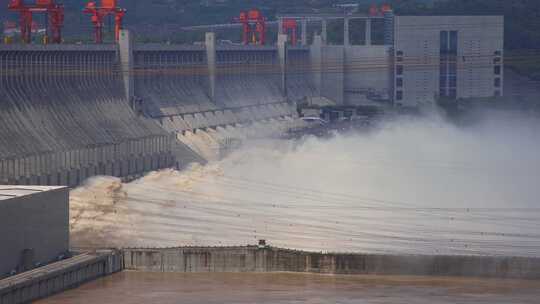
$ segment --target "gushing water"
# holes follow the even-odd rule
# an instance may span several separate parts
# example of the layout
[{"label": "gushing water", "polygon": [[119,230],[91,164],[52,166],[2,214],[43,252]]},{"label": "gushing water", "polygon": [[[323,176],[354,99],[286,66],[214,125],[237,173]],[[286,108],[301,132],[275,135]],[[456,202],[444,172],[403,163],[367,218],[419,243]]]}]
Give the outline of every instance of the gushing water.
[{"label": "gushing water", "polygon": [[[439,118],[403,119],[383,123],[373,131],[336,136],[328,139],[310,137],[297,141],[269,139],[246,139],[242,147],[223,159],[214,161],[205,166],[193,165],[182,172],[167,170],[152,173],[134,182],[123,184],[117,179],[109,177],[96,177],[71,193],[71,226],[74,246],[159,247],[193,245],[236,245],[253,244],[259,239],[265,239],[275,246],[308,250],[440,254],[479,254],[540,256],[540,186],[540,123],[534,118],[493,116],[472,126],[458,127]],[[228,136],[249,133],[229,128],[221,128],[214,132],[189,134],[185,140],[201,151]]]}]

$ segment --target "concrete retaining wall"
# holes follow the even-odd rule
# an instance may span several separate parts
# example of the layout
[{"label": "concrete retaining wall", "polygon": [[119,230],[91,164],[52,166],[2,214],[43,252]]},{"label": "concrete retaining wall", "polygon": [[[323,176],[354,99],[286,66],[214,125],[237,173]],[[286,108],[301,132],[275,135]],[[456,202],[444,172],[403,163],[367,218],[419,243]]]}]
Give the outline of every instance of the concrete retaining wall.
[{"label": "concrete retaining wall", "polygon": [[307,272],[333,274],[367,274],[390,275],[422,275],[476,277],[530,279],[540,279],[540,259],[536,258],[474,256],[431,256],[340,254],[330,254],[314,253],[273,248],[260,249],[254,246],[246,247],[200,248],[140,249],[124,249],[124,261],[126,269],[145,271],[170,272],[274,272],[278,271],[297,272]]},{"label": "concrete retaining wall", "polygon": [[0,304],[10,304],[29,303],[36,300],[47,297],[60,292],[77,287],[84,283],[122,270],[122,255],[114,251],[105,251],[92,254],[82,254],[67,260],[53,264],[0,281]]}]

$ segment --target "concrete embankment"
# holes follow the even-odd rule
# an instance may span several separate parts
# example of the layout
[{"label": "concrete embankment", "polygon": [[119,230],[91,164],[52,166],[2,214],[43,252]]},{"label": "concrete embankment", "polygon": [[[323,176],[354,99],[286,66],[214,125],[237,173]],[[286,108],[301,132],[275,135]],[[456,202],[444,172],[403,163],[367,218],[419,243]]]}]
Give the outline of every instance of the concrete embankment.
[{"label": "concrete embankment", "polygon": [[125,249],[121,251],[107,250],[84,254],[0,281],[0,304],[11,304],[28,303],[78,286],[86,282],[124,270],[151,272],[203,273],[208,272],[290,272],[357,275],[387,275],[468,277],[540,280],[540,258],[473,256],[452,256],[353,254],[321,253],[298,251],[268,247],[246,246],[244,247],[193,247],[153,249]]},{"label": "concrete embankment", "polygon": [[332,274],[355,274],[445,276],[527,279],[540,279],[540,258],[512,257],[466,256],[452,256],[353,254],[315,253],[267,247],[261,248],[254,246],[245,247],[218,247],[214,248],[202,247],[171,248],[165,249],[124,249],[124,268],[130,270],[161,272],[304,272]]},{"label": "concrete embankment", "polygon": [[123,265],[122,260],[123,256],[116,251],[107,250],[102,252],[80,254],[72,258],[17,275],[0,281],[0,304],[11,304],[28,303],[38,299],[44,298],[63,291],[77,287],[84,283],[122,270]]}]

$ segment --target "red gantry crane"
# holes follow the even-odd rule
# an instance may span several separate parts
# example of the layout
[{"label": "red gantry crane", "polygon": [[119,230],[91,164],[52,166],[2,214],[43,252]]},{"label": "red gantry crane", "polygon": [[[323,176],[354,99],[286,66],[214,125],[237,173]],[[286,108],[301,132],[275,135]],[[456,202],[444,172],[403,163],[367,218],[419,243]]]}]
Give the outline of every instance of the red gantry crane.
[{"label": "red gantry crane", "polygon": [[392,9],[391,5],[387,4],[383,4],[381,7],[380,12],[381,10],[381,14],[388,13],[386,12],[391,12],[392,10]]},{"label": "red gantry crane", "polygon": [[104,18],[109,15],[113,15],[115,23],[115,41],[118,41],[120,36],[120,30],[122,29],[122,25],[123,17],[125,16],[126,10],[117,6],[117,0],[101,0],[101,7],[96,4],[97,1],[89,1],[83,11],[84,13],[91,14],[91,20],[93,24],[94,28],[94,38],[96,43],[103,43],[103,36]]},{"label": "red gantry crane", "polygon": [[372,4],[369,9],[369,16],[374,17],[380,16],[382,15],[380,10],[379,9],[376,4]]},{"label": "red gantry crane", "polygon": [[12,11],[19,12],[20,16],[19,23],[20,25],[21,39],[23,43],[31,43],[33,13],[43,13],[47,15],[47,31],[44,38],[44,43],[48,43],[50,33],[52,43],[61,43],[62,39],[61,31],[63,26],[64,18],[64,8],[62,4],[55,3],[55,0],[36,0],[34,4],[26,4],[24,0],[10,0],[8,6],[8,10]]},{"label": "red gantry crane", "polygon": [[266,38],[266,19],[263,15],[261,11],[257,9],[253,9],[248,11],[242,11],[239,16],[240,17],[235,18],[235,21],[242,24],[243,29],[243,33],[242,40],[244,44],[251,44],[264,45]]},{"label": "red gantry crane", "polygon": [[382,8],[378,8],[376,4],[372,4],[370,7],[369,12],[369,16],[374,17],[379,17],[384,15],[384,13],[392,10],[392,7],[388,4],[384,4],[380,7]]},{"label": "red gantry crane", "polygon": [[284,18],[282,21],[282,31],[290,37],[291,45],[295,46],[297,43],[297,37],[298,23],[295,19],[289,18]]}]

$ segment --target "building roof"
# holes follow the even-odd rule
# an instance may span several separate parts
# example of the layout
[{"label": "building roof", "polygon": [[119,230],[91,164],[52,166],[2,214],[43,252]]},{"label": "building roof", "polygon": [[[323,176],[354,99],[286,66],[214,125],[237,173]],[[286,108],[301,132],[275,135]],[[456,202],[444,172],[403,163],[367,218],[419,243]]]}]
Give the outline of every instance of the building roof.
[{"label": "building roof", "polygon": [[65,188],[67,187],[62,186],[21,186],[3,185],[5,186],[0,185],[0,201],[34,194],[44,192]]}]

